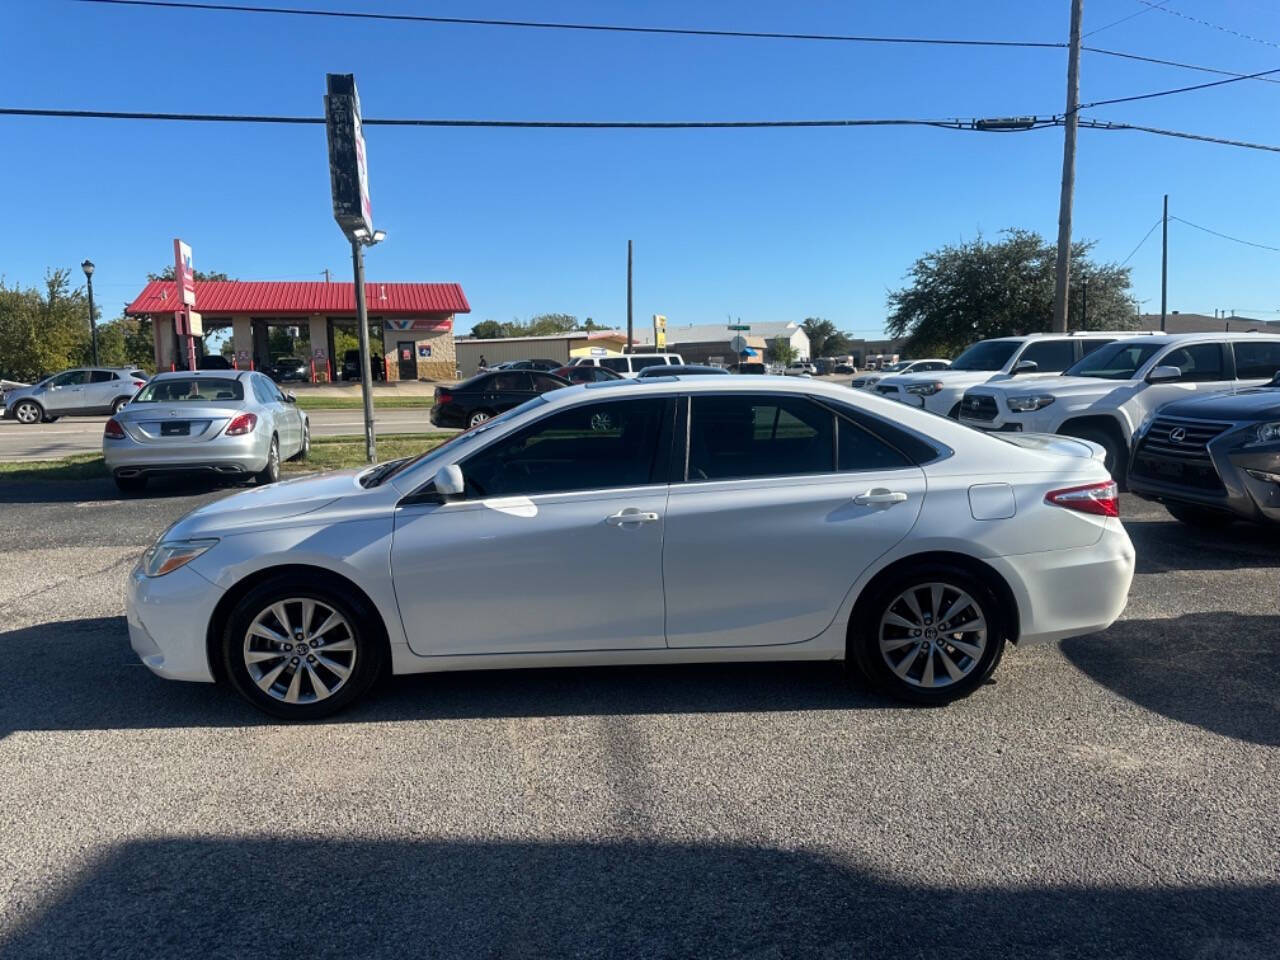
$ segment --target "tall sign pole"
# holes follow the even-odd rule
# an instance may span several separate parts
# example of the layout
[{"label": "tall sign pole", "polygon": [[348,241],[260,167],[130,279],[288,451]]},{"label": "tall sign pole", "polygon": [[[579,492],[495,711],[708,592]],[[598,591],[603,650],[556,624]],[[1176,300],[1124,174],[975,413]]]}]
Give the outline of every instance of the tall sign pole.
[{"label": "tall sign pole", "polygon": [[334,218],[351,243],[355,293],[367,462],[376,463],[376,441],[373,410],[368,322],[364,272],[363,247],[377,242],[381,237],[373,228],[368,182],[366,153],[361,120],[360,104],[353,74],[328,74],[325,107]]},{"label": "tall sign pole", "polygon": [[1161,332],[1166,331],[1167,307],[1167,277],[1168,255],[1168,194],[1163,196],[1162,261],[1161,300]]},{"label": "tall sign pole", "polygon": [[627,252],[627,336],[626,353],[633,353],[633,285],[632,278],[633,254],[632,241],[628,239]]},{"label": "tall sign pole", "polygon": [[193,372],[197,369],[195,354],[194,340],[196,333],[193,318],[196,297],[194,271],[191,247],[176,237],[174,243],[175,269],[175,279],[179,297],[179,304],[175,313],[176,328],[174,333],[185,338],[188,369]]},{"label": "tall sign pole", "polygon": [[1055,293],[1052,331],[1065,333],[1068,328],[1068,300],[1070,269],[1072,221],[1079,97],[1079,65],[1081,46],[1081,29],[1083,0],[1072,0],[1067,82],[1066,110],[1064,128],[1064,153],[1060,200],[1059,228],[1056,263]]}]

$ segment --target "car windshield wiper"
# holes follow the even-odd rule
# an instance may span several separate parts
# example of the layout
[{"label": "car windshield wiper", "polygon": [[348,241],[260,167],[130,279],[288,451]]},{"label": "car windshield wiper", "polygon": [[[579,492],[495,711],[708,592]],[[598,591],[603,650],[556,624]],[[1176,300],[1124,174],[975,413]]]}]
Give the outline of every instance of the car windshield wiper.
[{"label": "car windshield wiper", "polygon": [[378,486],[397,471],[409,458],[401,458],[377,465],[360,478],[360,483],[366,488]]}]

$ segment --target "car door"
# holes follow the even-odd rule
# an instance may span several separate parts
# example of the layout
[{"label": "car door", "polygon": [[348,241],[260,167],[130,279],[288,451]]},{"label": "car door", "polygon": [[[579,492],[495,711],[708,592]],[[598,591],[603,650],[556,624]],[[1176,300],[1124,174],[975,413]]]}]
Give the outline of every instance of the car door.
[{"label": "car door", "polygon": [[581,403],[554,411],[511,435],[501,437],[460,463],[466,483],[464,498],[445,503],[404,501],[397,509],[390,564],[402,620],[412,651],[423,656],[664,648],[662,554],[674,401],[662,396]]},{"label": "car door", "polygon": [[667,640],[670,647],[752,646],[796,643],[816,636],[829,626],[849,589],[867,567],[906,536],[919,513],[925,491],[924,472],[895,447],[866,428],[879,422],[863,418],[865,426],[799,394],[693,394],[689,414],[687,480],[673,483],[668,501],[663,562],[667,615]]},{"label": "car door", "polygon": [[1259,386],[1270,381],[1280,369],[1280,340],[1260,340],[1236,341],[1232,343],[1236,380],[1239,387]]},{"label": "car door", "polygon": [[296,409],[284,399],[283,392],[278,385],[264,377],[260,379],[261,399],[271,416],[279,438],[281,459],[286,459],[296,453],[300,443],[300,429],[297,422]]},{"label": "car door", "polygon": [[71,370],[58,375],[51,379],[39,397],[41,403],[46,413],[52,416],[64,416],[82,412],[86,406],[85,391],[89,376],[89,370]]},{"label": "car door", "polygon": [[126,390],[126,385],[122,384],[119,375],[113,371],[105,370],[92,370],[85,391],[86,412],[91,412],[97,414],[110,413],[112,403],[117,396],[131,393],[131,383]]},{"label": "car door", "polygon": [[1127,404],[1132,430],[1157,409],[1167,403],[1194,395],[1226,391],[1236,386],[1227,367],[1227,345],[1222,342],[1204,342],[1173,347],[1156,356],[1150,363],[1145,375],[1158,366],[1175,366],[1182,372],[1176,380],[1149,383]]},{"label": "car door", "polygon": [[491,376],[483,386],[482,406],[499,413],[524,403],[535,395],[532,377],[528,371],[520,370],[506,370]]}]

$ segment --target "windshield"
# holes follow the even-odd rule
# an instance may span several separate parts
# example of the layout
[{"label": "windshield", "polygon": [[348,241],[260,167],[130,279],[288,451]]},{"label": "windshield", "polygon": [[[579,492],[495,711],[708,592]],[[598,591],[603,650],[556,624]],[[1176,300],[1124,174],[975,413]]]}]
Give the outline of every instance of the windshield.
[{"label": "windshield", "polygon": [[1163,345],[1150,343],[1135,343],[1131,341],[1117,341],[1096,350],[1065,371],[1063,375],[1118,380],[1130,379],[1151,357]]},{"label": "windshield", "polygon": [[130,404],[154,402],[197,402],[240,401],[244,399],[243,384],[237,379],[221,378],[192,377],[153,380],[134,397]]},{"label": "windshield", "polygon": [[883,372],[887,372],[891,373],[895,372],[899,372],[906,369],[910,366],[911,361],[901,361],[884,366],[881,368]]},{"label": "windshield", "polygon": [[973,371],[998,371],[1002,369],[1020,345],[1020,341],[989,340],[977,343],[965,350],[950,366],[950,370]]}]

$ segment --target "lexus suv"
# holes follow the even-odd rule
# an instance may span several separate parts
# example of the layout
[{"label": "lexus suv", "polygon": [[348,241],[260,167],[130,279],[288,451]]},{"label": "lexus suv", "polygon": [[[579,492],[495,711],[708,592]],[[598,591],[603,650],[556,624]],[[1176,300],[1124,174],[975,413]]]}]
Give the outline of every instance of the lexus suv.
[{"label": "lexus suv", "polygon": [[1133,332],[1082,331],[1064,334],[1040,334],[984,340],[969,347],[945,370],[885,376],[873,388],[882,395],[936,413],[954,418],[958,416],[961,399],[967,389],[980,384],[1061,373],[1091,352],[1121,337],[1135,336]]},{"label": "lexus suv", "polygon": [[[1177,401],[1163,406],[1134,435],[1128,487],[1143,498],[1161,502],[1177,520],[1196,526],[1222,526],[1236,519],[1280,525],[1280,373],[1263,386],[1227,395],[1218,394]],[[1263,373],[1265,368],[1280,368],[1280,342],[1235,344],[1237,374]],[[1259,364],[1256,369],[1244,369],[1250,362]]]},{"label": "lexus suv", "polygon": [[1062,376],[1026,384],[1011,383],[976,386],[965,392],[960,418],[966,424],[988,430],[1007,432],[1059,433],[1095,442],[1106,451],[1106,465],[1114,477],[1123,481],[1127,470],[1130,444],[1137,427],[1166,403],[1207,394],[1220,394],[1265,384],[1280,366],[1276,352],[1280,337],[1246,333],[1200,333],[1171,335],[1163,334],[1121,340],[1089,354]]}]

